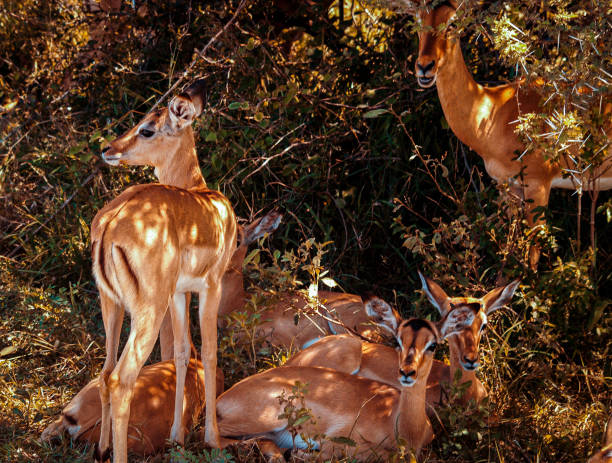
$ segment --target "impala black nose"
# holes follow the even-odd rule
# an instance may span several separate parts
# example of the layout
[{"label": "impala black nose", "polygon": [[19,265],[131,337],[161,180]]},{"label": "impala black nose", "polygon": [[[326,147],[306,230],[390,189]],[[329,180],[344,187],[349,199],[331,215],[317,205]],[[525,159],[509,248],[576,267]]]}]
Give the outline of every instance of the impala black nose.
[{"label": "impala black nose", "polygon": [[417,63],[417,67],[420,72],[421,70],[421,73],[426,74],[433,69],[435,63],[433,59],[431,62],[424,66],[419,63]]},{"label": "impala black nose", "polygon": [[409,377],[414,377],[416,374],[416,370],[413,369],[408,371],[405,370],[400,368],[400,375],[401,375],[408,378]]},{"label": "impala black nose", "polygon": [[102,154],[106,153],[110,148],[110,145],[102,149]]}]

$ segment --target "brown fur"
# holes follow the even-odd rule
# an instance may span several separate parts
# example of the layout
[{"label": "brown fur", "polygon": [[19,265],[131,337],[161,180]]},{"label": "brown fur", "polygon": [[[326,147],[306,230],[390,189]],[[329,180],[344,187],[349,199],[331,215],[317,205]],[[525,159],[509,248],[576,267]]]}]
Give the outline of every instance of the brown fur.
[{"label": "brown fur", "polygon": [[[422,277],[430,299],[439,310],[444,320],[453,311],[460,313],[462,318],[471,313],[474,321],[464,325],[461,331],[448,338],[450,350],[450,366],[434,360],[427,384],[427,403],[433,405],[444,402],[443,383],[450,384],[454,378],[456,370],[460,372],[459,383],[471,382],[461,400],[463,404],[470,400],[481,401],[487,396],[487,391],[475,374],[476,370],[468,370],[462,365],[467,357],[475,365],[479,357],[478,347],[482,333],[481,328],[488,309],[495,308],[508,302],[514,291],[511,285],[515,287],[517,282],[496,289],[479,299],[463,297],[450,298],[433,280]],[[396,350],[386,345],[363,342],[351,336],[342,335],[326,337],[292,357],[286,364],[296,366],[318,366],[331,368],[351,374],[355,374],[400,388],[397,371],[391,360],[397,356]],[[512,291],[505,291],[509,286]],[[399,324],[401,320],[397,314]]]},{"label": "brown fur", "polygon": [[[176,379],[176,372],[173,361],[166,361],[143,367],[134,385],[133,404],[130,409],[130,415],[128,429],[128,450],[139,455],[147,455],[161,450],[170,436],[170,431],[173,420]],[[48,441],[66,432],[74,439],[96,444],[99,440],[102,405],[101,407],[98,377],[86,385],[70,402],[63,410],[61,416],[48,425],[41,435],[41,441]],[[192,358],[187,369],[184,397],[183,425],[187,430],[199,418],[205,405],[205,392],[204,371],[201,363]],[[223,392],[223,372],[217,367],[216,380],[217,395]]]},{"label": "brown fur", "polygon": [[[167,310],[171,316],[176,372],[175,408],[171,439],[182,443],[184,432],[182,418],[185,376],[189,357],[190,341],[188,326],[188,293],[195,292],[199,294],[200,329],[202,334],[201,356],[205,374],[207,403],[215,404],[215,382],[217,334],[217,313],[222,290],[221,281],[236,247],[237,224],[231,204],[221,193],[208,189],[199,169],[191,124],[203,109],[203,82],[197,81],[187,92],[172,99],[168,107],[150,114],[138,125],[113,142],[102,156],[110,164],[154,165],[160,179],[165,185],[156,184],[131,187],[102,209],[93,220],[91,229],[93,270],[100,293],[102,313],[105,327],[107,357],[101,372],[99,385],[102,409],[99,455],[105,455],[110,444],[111,422],[115,463],[127,462],[127,430],[134,384],[156,340]],[[213,406],[207,410],[205,440],[212,446],[220,445]],[[131,315],[131,330],[121,358],[117,361],[120,328],[125,310]]]},{"label": "brown fur", "polygon": [[[447,38],[445,31],[437,32],[440,26],[448,22],[455,12],[455,8],[447,2],[426,12],[416,13],[427,30],[419,31],[419,55],[416,62],[416,70],[420,85],[427,87],[435,83],[446,120],[456,136],[483,158],[488,175],[501,183],[510,182],[516,193],[526,200],[532,200],[531,208],[547,206],[551,187],[557,187],[574,189],[576,185],[562,178],[562,169],[574,165],[562,155],[560,163],[554,163],[538,151],[526,153],[520,161],[515,158],[526,149],[515,133],[516,122],[520,114],[540,111],[540,97],[535,88],[526,86],[520,81],[494,87],[486,87],[476,83],[466,66],[458,39]],[[603,190],[612,188],[612,156],[608,156],[602,165],[585,179],[584,190]],[[540,252],[533,247],[530,257],[531,267],[536,268]],[[532,214],[528,214],[531,225],[542,223],[542,217],[536,223]],[[603,114],[609,114],[612,109],[612,104],[606,103]],[[523,177],[516,183],[513,178],[522,172]],[[607,131],[609,138],[612,124],[608,124]],[[422,78],[435,80],[424,84]]]}]

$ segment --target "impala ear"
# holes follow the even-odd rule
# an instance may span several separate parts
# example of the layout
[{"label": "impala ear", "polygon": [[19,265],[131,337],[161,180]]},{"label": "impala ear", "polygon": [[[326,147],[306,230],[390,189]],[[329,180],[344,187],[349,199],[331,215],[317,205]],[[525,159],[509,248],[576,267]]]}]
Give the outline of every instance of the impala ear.
[{"label": "impala ear", "polygon": [[190,125],[198,114],[195,106],[188,95],[182,94],[174,97],[170,102],[168,107],[169,115],[173,125],[179,130]]},{"label": "impala ear", "polygon": [[379,326],[389,331],[394,337],[397,333],[397,329],[401,321],[401,318],[398,312],[391,307],[387,302],[380,298],[373,296],[364,297],[364,308],[368,316]]},{"label": "impala ear", "polygon": [[485,295],[482,299],[483,307],[486,314],[488,314],[502,307],[510,302],[516,289],[521,281],[516,280],[507,285],[496,288]]},{"label": "impala ear", "polygon": [[267,233],[269,234],[276,230],[282,221],[283,215],[275,209],[264,216],[249,224],[244,227],[243,236],[241,243],[247,246],[263,236]]},{"label": "impala ear", "polygon": [[474,311],[469,307],[464,306],[450,311],[438,324],[442,339],[444,339],[450,336],[458,333],[472,325],[475,317]]},{"label": "impala ear", "polygon": [[206,89],[207,87],[204,79],[199,79],[194,82],[186,89],[184,93],[189,96],[194,106],[196,113],[195,118],[200,116],[204,108],[206,101]]},{"label": "impala ear", "polygon": [[439,285],[432,280],[425,276],[419,271],[418,273],[421,280],[422,285],[422,289],[425,293],[428,299],[438,310],[443,317],[448,311],[448,306],[447,302],[449,299],[448,295],[445,292]]}]

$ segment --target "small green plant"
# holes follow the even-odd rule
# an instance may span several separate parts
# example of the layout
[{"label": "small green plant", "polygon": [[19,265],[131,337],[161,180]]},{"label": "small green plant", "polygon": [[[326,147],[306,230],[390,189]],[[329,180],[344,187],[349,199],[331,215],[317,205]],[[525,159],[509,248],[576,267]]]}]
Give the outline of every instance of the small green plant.
[{"label": "small green plant", "polygon": [[292,388],[291,392],[288,396],[284,391],[278,398],[279,402],[283,407],[283,412],[277,417],[280,419],[286,419],[288,424],[288,429],[294,438],[299,434],[300,428],[302,425],[309,421],[314,424],[314,422],[310,409],[306,408],[305,403],[305,396],[308,392],[308,385],[298,381]]},{"label": "small green plant", "polygon": [[447,402],[443,405],[436,408],[436,415],[438,419],[433,421],[435,427],[439,426],[441,430],[436,430],[436,436],[439,441],[439,456],[444,459],[465,458],[476,462],[480,456],[488,454],[488,444],[484,438],[490,431],[489,426],[489,403],[486,397],[479,405],[472,399],[464,406],[460,405],[462,398],[470,386],[470,381],[460,383],[461,373],[458,369],[454,374],[452,383],[443,386],[446,392]]},{"label": "small green plant", "polygon": [[176,463],[234,463],[234,459],[232,455],[224,449],[216,449],[204,450],[200,452],[193,452],[183,448],[173,447],[168,453],[171,462]]},{"label": "small green plant", "polygon": [[277,418],[287,421],[287,430],[291,435],[294,443],[298,434],[304,442],[307,442],[309,447],[314,445],[312,437],[303,435],[303,426],[308,423],[315,425],[316,423],[310,409],[306,407],[305,401],[305,397],[308,393],[308,385],[297,381],[288,395],[284,391],[278,398],[279,402],[283,407],[283,411]]}]

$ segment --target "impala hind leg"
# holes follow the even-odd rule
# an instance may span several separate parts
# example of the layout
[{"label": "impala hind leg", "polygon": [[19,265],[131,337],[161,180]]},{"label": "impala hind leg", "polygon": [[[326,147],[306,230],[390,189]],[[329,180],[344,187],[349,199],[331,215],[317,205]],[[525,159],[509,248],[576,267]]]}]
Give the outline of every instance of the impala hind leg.
[{"label": "impala hind leg", "polygon": [[115,367],[117,362],[117,356],[121,329],[124,316],[124,310],[122,306],[112,298],[108,296],[102,291],[99,291],[100,296],[101,308],[106,336],[105,342],[106,352],[106,359],[100,374],[99,387],[100,397],[102,409],[100,437],[98,444],[95,460],[102,462],[107,460],[108,456],[104,455],[108,451],[110,444],[111,422],[111,405],[109,385],[109,378]]},{"label": "impala hind leg", "polygon": [[220,444],[216,415],[216,375],[217,353],[217,317],[218,307],[221,296],[220,278],[209,282],[209,287],[204,291],[199,293],[199,308],[200,326],[202,342],[201,355],[205,376],[205,394],[206,408],[205,431],[205,442],[212,447],[219,448]]},{"label": "impala hind leg", "polygon": [[[171,312],[172,311],[168,310],[163,320],[159,335],[160,343],[161,361],[165,361],[174,359],[174,342]],[[191,295],[190,293],[185,293],[185,303],[187,310],[187,314],[189,314],[189,310]],[[189,329],[189,319],[187,316],[187,329]]]},{"label": "impala hind leg", "polygon": [[143,366],[154,347],[167,306],[166,302],[156,305],[150,304],[150,310],[138,311],[141,315],[137,318],[132,318],[130,334],[117,365],[110,376],[108,386],[110,390],[111,404],[114,463],[127,463],[127,438],[130,413],[130,406],[133,393],[134,384]]},{"label": "impala hind leg", "polygon": [[284,463],[287,461],[284,456],[283,452],[273,441],[269,440],[262,439],[257,441],[257,445],[260,451],[265,458],[268,463]]},{"label": "impala hind leg", "polygon": [[183,445],[184,441],[184,427],[182,421],[183,416],[185,380],[191,352],[191,342],[188,327],[189,321],[187,303],[187,298],[185,293],[174,293],[169,309],[171,313],[172,323],[172,328],[174,339],[174,359],[176,374],[176,384],[175,399],[174,418],[170,436],[170,439]]}]

